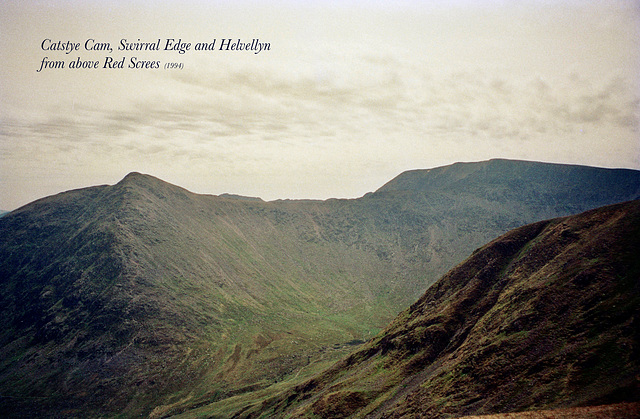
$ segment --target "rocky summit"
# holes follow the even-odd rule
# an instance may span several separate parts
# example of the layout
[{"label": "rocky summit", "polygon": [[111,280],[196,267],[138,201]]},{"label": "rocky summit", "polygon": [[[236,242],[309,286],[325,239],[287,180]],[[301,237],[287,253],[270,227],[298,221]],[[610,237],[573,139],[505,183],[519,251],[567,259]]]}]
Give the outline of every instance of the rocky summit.
[{"label": "rocky summit", "polygon": [[[403,393],[393,390],[400,386],[420,404],[422,395],[414,389],[425,371],[438,371],[440,407],[452,410],[455,403],[466,403],[477,411],[545,405],[540,401],[497,394],[492,403],[451,398],[443,383],[462,383],[483,375],[489,362],[512,364],[511,358],[493,358],[493,346],[531,342],[542,333],[531,329],[538,303],[528,302],[522,315],[486,320],[486,328],[505,328],[501,339],[456,355],[461,362],[444,372],[435,366],[455,343],[464,340],[492,306],[506,288],[484,282],[468,289],[463,279],[435,281],[479,247],[507,231],[531,223],[640,197],[640,172],[520,161],[492,160],[403,173],[379,189],[358,199],[264,201],[230,195],[198,195],[149,175],[130,173],[120,183],[77,189],[41,199],[0,217],[0,312],[4,326],[0,332],[0,414],[7,416],[168,416],[210,407],[221,417],[261,411],[288,412],[295,407],[321,414],[374,411],[402,413]],[[307,396],[315,386],[309,379],[358,350],[339,365],[361,365],[374,354],[387,360],[378,364],[382,394],[356,389]],[[422,296],[425,292],[449,295],[465,288],[470,296],[440,308],[432,320],[417,321],[421,328],[384,340],[403,329],[400,321],[417,315],[405,308],[442,303]],[[506,272],[535,240],[549,222],[520,231],[526,244],[495,250],[496,261],[487,260],[486,275]],[[600,354],[613,341],[593,331],[563,330],[557,333],[576,333],[590,343],[575,343],[586,351],[574,367],[593,364],[601,372]],[[603,308],[588,291],[600,273],[567,259],[563,270],[585,272],[580,282],[593,306]],[[566,385],[588,384],[581,400],[613,399],[582,375]],[[539,349],[529,346],[531,360],[544,354],[574,356],[552,341]],[[625,327],[628,318],[612,309],[610,324]],[[558,245],[583,237],[570,229],[558,237]],[[276,397],[298,387],[299,394],[286,403]],[[530,369],[544,375],[552,358]],[[514,379],[523,393],[532,393],[521,380]],[[609,256],[593,256],[592,263],[602,263]],[[537,248],[530,256],[542,258],[545,253]],[[615,272],[623,263],[598,271]],[[377,335],[401,312],[384,335]],[[586,310],[584,324],[597,313]],[[478,386],[476,397],[487,399]],[[525,298],[513,290],[513,299]],[[613,352],[619,359],[625,348]],[[549,325],[561,320],[550,316]],[[625,344],[636,345],[630,337]]]}]

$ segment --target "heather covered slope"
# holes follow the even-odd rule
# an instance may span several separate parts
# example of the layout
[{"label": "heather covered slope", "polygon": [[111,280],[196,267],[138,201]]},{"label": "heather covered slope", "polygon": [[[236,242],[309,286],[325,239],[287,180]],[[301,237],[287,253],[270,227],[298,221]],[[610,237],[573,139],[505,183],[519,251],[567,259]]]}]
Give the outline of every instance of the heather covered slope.
[{"label": "heather covered slope", "polygon": [[400,315],[377,337],[327,371],[283,394],[244,412],[247,416],[274,415],[280,417],[446,417],[638,401],[640,364],[638,319],[640,312],[640,200],[590,211],[576,216],[535,223],[512,231],[484,246],[427,290],[423,297]]},{"label": "heather covered slope", "polygon": [[[391,188],[392,183],[359,199],[347,200],[266,202],[234,196],[201,196],[147,175],[132,173],[115,185],[79,189],[39,200],[0,218],[0,311],[5,326],[0,332],[0,390],[3,413],[66,412],[72,414],[166,414],[242,394],[251,399],[256,391],[266,396],[331,364],[349,348],[373,336],[399,312],[423,294],[428,285],[475,248],[511,228],[530,221],[587,209],[604,199],[614,202],[639,196],[640,172],[581,168],[582,175],[561,182],[566,171],[576,167],[522,162],[495,161],[455,165],[411,174],[423,180],[409,187]],[[552,174],[538,179],[533,171],[517,178],[518,169],[532,165]],[[518,182],[500,182],[501,174],[515,177]],[[568,183],[575,189],[568,195],[563,185]],[[447,176],[432,177],[443,169]],[[465,178],[474,181],[465,187]]]}]

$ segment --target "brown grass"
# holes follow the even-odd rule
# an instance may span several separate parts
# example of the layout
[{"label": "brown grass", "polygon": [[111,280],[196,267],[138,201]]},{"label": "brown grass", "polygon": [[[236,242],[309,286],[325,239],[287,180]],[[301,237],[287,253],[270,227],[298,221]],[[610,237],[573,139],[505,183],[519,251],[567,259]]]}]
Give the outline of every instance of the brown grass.
[{"label": "brown grass", "polygon": [[467,416],[458,419],[559,419],[627,419],[640,418],[640,403],[620,403],[618,404],[561,409],[508,413],[488,415],[472,416]]}]

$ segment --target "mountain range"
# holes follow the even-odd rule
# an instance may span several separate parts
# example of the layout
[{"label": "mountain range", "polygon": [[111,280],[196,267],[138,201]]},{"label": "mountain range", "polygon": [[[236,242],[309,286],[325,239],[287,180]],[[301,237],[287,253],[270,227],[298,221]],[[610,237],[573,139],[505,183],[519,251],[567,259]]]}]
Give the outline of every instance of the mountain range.
[{"label": "mountain range", "polygon": [[[293,407],[276,397],[307,382],[368,340],[361,351],[371,355],[381,330],[401,312],[385,333],[404,330],[398,319],[415,316],[404,309],[443,286],[429,286],[479,247],[505,232],[523,225],[640,197],[640,172],[499,159],[403,173],[374,192],[357,199],[265,201],[231,195],[198,195],[145,174],[131,173],[117,184],[81,188],[38,200],[0,218],[0,306],[4,327],[0,334],[0,414],[38,416],[65,414],[76,416],[145,415],[160,417],[214,404],[222,416],[243,412],[254,414],[261,400],[267,409],[284,413]],[[389,407],[398,397],[390,393],[396,382],[386,377],[388,393],[363,395],[365,402],[377,400]],[[452,330],[472,326],[457,319],[442,326],[438,346],[451,337]],[[428,360],[437,359],[443,348],[424,356]],[[331,397],[315,399],[315,410],[321,402],[330,405]],[[352,365],[369,355],[349,355]],[[447,292],[464,288],[459,280]],[[406,367],[398,354],[399,371]],[[416,337],[416,346],[426,343],[421,337]],[[395,354],[391,345],[384,354]]]}]

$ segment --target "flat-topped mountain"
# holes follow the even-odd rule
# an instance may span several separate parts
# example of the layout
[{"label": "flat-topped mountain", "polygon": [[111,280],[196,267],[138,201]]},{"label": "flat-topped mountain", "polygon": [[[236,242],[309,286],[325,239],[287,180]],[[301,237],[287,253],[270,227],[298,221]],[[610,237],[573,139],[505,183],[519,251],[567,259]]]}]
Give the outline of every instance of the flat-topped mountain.
[{"label": "flat-topped mountain", "polygon": [[[489,161],[465,163],[461,162],[431,169],[413,170],[404,172],[381,187],[376,192],[407,191],[423,191],[423,192],[455,189],[460,191],[489,190],[499,188],[498,192],[513,189],[514,185],[552,197],[563,193],[567,195],[575,193],[583,194],[597,202],[618,195],[624,196],[637,185],[636,171],[629,169],[611,169],[586,166],[499,159],[493,159]],[[603,185],[610,185],[605,196],[597,195]],[[587,184],[594,188],[590,193],[580,187]],[[554,182],[556,187],[550,189],[546,188]]]},{"label": "flat-topped mountain", "polygon": [[640,172],[500,160],[405,173],[375,192],[358,199],[317,201],[273,201],[196,194],[148,175],[132,173],[116,184],[78,189],[35,201],[0,218],[0,310],[5,327],[0,332],[0,413],[40,415],[53,412],[92,416],[118,412],[126,415],[167,414],[241,394],[270,394],[285,384],[298,382],[332,363],[357,344],[371,338],[401,311],[420,297],[431,283],[478,247],[510,229],[534,221],[564,215],[640,196]]},{"label": "flat-topped mountain", "polygon": [[547,211],[550,217],[554,217],[553,213],[564,211],[568,214],[580,212],[587,206],[595,208],[614,202],[619,202],[640,197],[637,172],[629,169],[609,169],[575,165],[551,164],[542,164],[537,162],[495,159],[487,161],[474,163],[456,163],[452,165],[426,170],[415,170],[404,172],[377,190],[375,194],[386,194],[423,195],[427,197],[444,195],[455,200],[464,200],[466,205],[494,211],[500,210],[504,212],[517,211],[523,217],[530,217],[533,221],[539,217],[539,213]]},{"label": "flat-topped mountain", "polygon": [[[424,417],[440,418],[640,401],[638,375],[640,371],[639,343],[640,279],[640,200],[589,211],[579,215],[540,222],[516,229],[484,246],[434,284],[419,300],[401,314],[378,336],[325,372],[279,395],[238,413],[239,417],[406,418]],[[639,417],[640,404],[628,405],[630,417]],[[198,410],[195,414],[217,411],[214,405]]]}]

